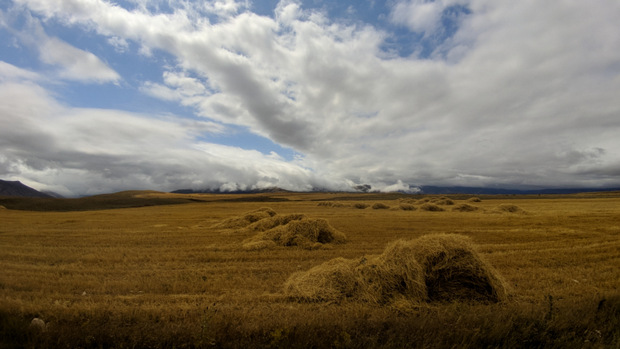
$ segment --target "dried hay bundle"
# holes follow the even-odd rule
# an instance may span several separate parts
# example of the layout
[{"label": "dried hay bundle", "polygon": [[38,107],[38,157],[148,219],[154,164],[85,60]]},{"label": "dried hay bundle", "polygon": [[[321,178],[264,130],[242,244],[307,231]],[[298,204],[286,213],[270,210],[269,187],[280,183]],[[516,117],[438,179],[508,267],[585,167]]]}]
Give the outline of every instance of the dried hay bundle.
[{"label": "dried hay bundle", "polygon": [[346,206],[342,203],[335,202],[329,201],[325,201],[323,202],[319,202],[317,206],[332,207],[343,207]]},{"label": "dried hay bundle", "polygon": [[251,232],[261,232],[269,230],[274,228],[278,226],[285,225],[292,221],[297,220],[307,219],[307,216],[305,214],[297,213],[296,214],[280,215],[275,215],[271,217],[265,218],[253,223],[245,228],[244,231]]},{"label": "dried hay bundle", "polygon": [[526,213],[526,211],[525,211],[518,206],[517,205],[509,204],[501,204],[494,210],[501,213],[503,212],[510,213]]},{"label": "dried hay bundle", "polygon": [[242,228],[247,226],[253,223],[261,220],[267,218],[272,217],[276,215],[276,213],[273,209],[264,207],[253,211],[248,212],[241,216],[230,218],[222,222],[213,225],[213,228],[226,228],[230,229],[237,228]]},{"label": "dried hay bundle", "polygon": [[384,304],[399,298],[405,298],[409,300],[421,301],[426,299],[426,288],[422,269],[416,260],[409,241],[399,240],[388,245],[382,254],[378,256],[371,256],[362,259],[363,262],[356,269],[360,276],[362,281],[359,283],[364,286],[360,296],[362,300],[380,304]]},{"label": "dried hay bundle", "polygon": [[391,207],[382,203],[376,203],[372,205],[372,209],[388,209]]},{"label": "dried hay bundle", "polygon": [[365,203],[356,203],[352,206],[355,208],[360,209],[365,209],[369,207],[369,205]]},{"label": "dried hay bundle", "polygon": [[399,206],[400,209],[402,210],[413,211],[417,209],[414,205],[407,203],[401,203]]},{"label": "dried hay bundle", "polygon": [[325,219],[315,219],[303,218],[298,220],[291,220],[288,224],[276,226],[275,228],[261,232],[253,237],[244,241],[243,246],[245,249],[251,246],[255,246],[258,241],[273,241],[276,245],[285,246],[297,246],[309,249],[323,248],[323,244],[332,243],[344,243],[347,237],[341,232],[332,227]]},{"label": "dried hay bundle", "polygon": [[504,300],[507,295],[506,284],[495,270],[479,256],[470,239],[464,236],[453,234],[424,235],[412,242],[412,251],[416,259],[424,271],[428,300],[444,302],[472,300],[477,301],[498,302]]},{"label": "dried hay bundle", "polygon": [[454,201],[446,197],[442,197],[429,201],[432,203],[438,205],[454,205]]},{"label": "dried hay bundle", "polygon": [[467,200],[469,202],[481,202],[482,200],[480,198],[476,197],[472,197]]},{"label": "dried hay bundle", "polygon": [[460,204],[452,208],[452,211],[465,212],[473,212],[479,210],[479,208],[478,207],[467,204]]},{"label": "dried hay bundle", "polygon": [[291,275],[284,285],[284,293],[290,297],[298,300],[311,301],[339,302],[345,299],[354,297],[359,293],[359,289],[361,285],[359,275],[356,271],[355,266],[360,263],[356,260],[341,258],[336,258],[314,267],[304,272],[297,272]]},{"label": "dried hay bundle", "polygon": [[420,205],[420,210],[424,211],[439,212],[444,211],[444,209],[433,203],[426,203],[421,206]]},{"label": "dried hay bundle", "polygon": [[429,198],[424,198],[420,199],[415,203],[419,205],[427,203],[431,201],[431,199]]},{"label": "dried hay bundle", "polygon": [[426,235],[418,239],[409,241],[399,240],[389,244],[381,255],[366,256],[359,260],[337,258],[315,267],[305,272],[298,272],[290,276],[284,286],[284,293],[291,298],[303,301],[319,301],[338,302],[344,300],[362,301],[377,304],[384,304],[404,301],[411,302],[436,301],[440,302],[463,301],[473,301],[496,302],[504,300],[507,294],[505,283],[493,268],[480,258],[468,237],[451,234]]}]

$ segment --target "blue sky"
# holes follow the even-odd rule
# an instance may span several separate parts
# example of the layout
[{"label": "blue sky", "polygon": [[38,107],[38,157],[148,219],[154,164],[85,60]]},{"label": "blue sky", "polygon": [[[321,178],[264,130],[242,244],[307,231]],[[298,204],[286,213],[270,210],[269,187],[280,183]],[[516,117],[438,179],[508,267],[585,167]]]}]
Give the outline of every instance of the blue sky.
[{"label": "blue sky", "polygon": [[615,23],[620,16],[620,4],[604,0],[539,2],[498,0],[279,1],[85,0],[0,0],[0,177],[69,196],[133,189],[173,190],[182,188],[235,190],[277,186],[291,190],[329,189],[348,190],[356,184],[370,184],[379,191],[404,190],[421,185],[500,186],[514,188],[553,187],[607,187],[620,185],[620,103],[620,34]]}]

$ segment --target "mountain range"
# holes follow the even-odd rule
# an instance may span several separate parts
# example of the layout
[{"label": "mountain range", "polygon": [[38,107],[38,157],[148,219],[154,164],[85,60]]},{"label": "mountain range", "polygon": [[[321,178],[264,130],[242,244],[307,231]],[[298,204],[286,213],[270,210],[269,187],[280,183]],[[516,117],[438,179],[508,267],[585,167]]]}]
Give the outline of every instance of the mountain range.
[{"label": "mountain range", "polygon": [[0,180],[0,196],[10,196],[27,197],[50,198],[55,196],[45,193],[41,192],[37,190],[25,185],[19,181],[10,181]]},{"label": "mountain range", "polygon": [[[597,192],[620,191],[620,187],[610,188],[556,188],[534,189],[515,189],[480,187],[443,186],[412,186],[409,191],[403,193],[429,194],[463,194],[486,195],[517,195],[570,194],[586,192]],[[0,180],[0,196],[47,198],[60,197],[58,194],[42,192],[25,185],[19,181],[10,181]],[[242,194],[267,193],[288,192],[288,190],[282,189],[278,187],[230,192],[217,189],[207,189],[201,190],[183,189],[172,191],[172,193],[186,194],[199,193],[228,194]],[[362,193],[377,192],[371,185],[365,184],[356,186],[351,189]],[[329,192],[332,190],[321,189],[317,189],[312,190],[316,192]]]}]

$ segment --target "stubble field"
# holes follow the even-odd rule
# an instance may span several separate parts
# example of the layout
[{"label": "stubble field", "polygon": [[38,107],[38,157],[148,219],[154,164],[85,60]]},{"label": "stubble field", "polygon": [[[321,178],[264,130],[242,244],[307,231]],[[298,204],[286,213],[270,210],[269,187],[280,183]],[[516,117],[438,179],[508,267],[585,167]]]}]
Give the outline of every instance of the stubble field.
[{"label": "stubble field", "polygon": [[[0,201],[7,209],[0,209],[0,348],[7,347],[338,347],[607,347],[620,348],[620,193],[554,196],[483,196],[478,203],[465,196],[440,197],[396,194],[278,193],[238,195],[181,195],[147,192],[116,196],[117,201],[138,202],[141,207],[107,209],[115,198],[89,206],[85,200],[75,207],[65,201],[32,202],[13,200]],[[303,272],[335,258],[358,260],[365,256],[380,255],[388,244],[399,239],[412,240],[428,234],[459,234],[470,238],[482,258],[502,276],[509,296],[497,303],[462,299],[450,301],[406,300],[378,303],[347,297],[335,301],[299,299],[285,293],[284,285],[293,273]],[[260,208],[269,208],[279,216],[303,214],[310,219],[323,219],[346,236],[346,243],[289,246],[248,244],[257,234],[232,220]],[[423,199],[434,200],[443,211],[430,211]],[[54,211],[54,206],[64,210],[88,207],[82,211]],[[45,325],[31,323],[34,318],[42,319]]]}]

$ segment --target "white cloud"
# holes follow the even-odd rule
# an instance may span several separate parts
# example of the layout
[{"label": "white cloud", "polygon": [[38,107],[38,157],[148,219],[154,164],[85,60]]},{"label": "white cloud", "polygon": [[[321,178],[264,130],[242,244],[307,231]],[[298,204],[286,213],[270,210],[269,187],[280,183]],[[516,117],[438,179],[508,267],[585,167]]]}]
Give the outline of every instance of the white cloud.
[{"label": "white cloud", "polygon": [[446,9],[456,5],[467,5],[470,0],[436,0],[432,1],[424,0],[406,0],[397,2],[391,12],[390,17],[394,23],[405,25],[415,32],[425,32],[431,34],[437,30],[441,25],[442,15]]},{"label": "white cloud", "polygon": [[61,78],[71,80],[102,83],[109,82],[118,82],[120,78],[119,74],[112,69],[92,53],[79,49],[57,38],[51,38],[47,39],[40,47],[40,59],[47,64],[55,65],[61,67],[58,73]]},{"label": "white cloud", "polygon": [[42,79],[40,75],[34,72],[17,67],[11,64],[7,63],[3,61],[0,61],[0,81],[9,80],[40,80]]},{"label": "white cloud", "polygon": [[[180,7],[171,13],[152,13],[144,9],[129,10],[99,0],[16,0],[39,15],[72,26],[87,26],[101,35],[134,42],[152,52],[164,51],[176,58],[176,67],[166,67],[162,82],[145,82],[141,87],[145,93],[196,108],[196,113],[213,121],[242,126],[305,155],[291,168],[279,168],[278,174],[242,175],[245,168],[237,167],[214,177],[228,186],[255,183],[290,183],[296,185],[323,178],[333,185],[349,182],[386,186],[403,184],[589,186],[618,185],[620,153],[617,97],[620,93],[620,34],[615,25],[620,15],[620,4],[599,0],[589,2],[559,1],[540,3],[524,1],[472,0],[403,1],[396,3],[391,19],[427,36],[440,30],[442,12],[454,5],[467,5],[470,13],[459,22],[455,32],[440,44],[427,59],[401,58],[386,54],[381,48],[389,34],[372,26],[347,26],[301,7],[297,2],[280,1],[273,19],[242,11],[239,3],[221,2],[219,21],[198,18],[203,11],[217,12],[215,8]],[[230,149],[210,147],[210,160]],[[273,169],[271,158],[250,153]],[[314,177],[298,168],[313,168]],[[249,153],[235,153],[243,159]],[[232,165],[216,164],[230,170]],[[293,165],[278,161],[277,166]]]}]

